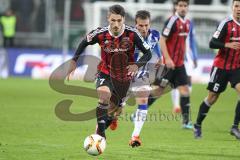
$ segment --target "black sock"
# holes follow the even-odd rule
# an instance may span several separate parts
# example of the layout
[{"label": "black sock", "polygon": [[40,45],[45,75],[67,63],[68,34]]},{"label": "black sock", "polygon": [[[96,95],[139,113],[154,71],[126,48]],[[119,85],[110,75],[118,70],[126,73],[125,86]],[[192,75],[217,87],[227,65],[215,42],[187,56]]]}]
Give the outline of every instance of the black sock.
[{"label": "black sock", "polygon": [[148,107],[149,107],[155,102],[157,98],[152,96],[151,93],[148,98]]},{"label": "black sock", "polygon": [[108,115],[107,116],[108,110],[108,106],[110,105],[106,104],[99,103],[98,107],[97,105],[96,114],[98,127],[97,132],[97,134],[101,135],[101,136],[105,137],[105,132],[107,119]]},{"label": "black sock", "polygon": [[114,119],[115,118],[111,116],[107,116],[106,126],[106,130],[108,128]]},{"label": "black sock", "polygon": [[189,96],[187,97],[181,96],[180,100],[180,104],[182,112],[183,119],[183,123],[186,124],[188,123],[190,118],[189,114],[190,106],[190,97]]},{"label": "black sock", "polygon": [[208,112],[210,108],[210,106],[211,105],[207,104],[206,103],[204,100],[200,106],[197,119],[196,124],[196,125],[200,127],[202,123],[202,122],[205,118],[206,117]]},{"label": "black sock", "polygon": [[239,100],[236,106],[235,112],[234,123],[232,127],[234,128],[238,128],[239,123],[240,119],[240,102]]}]

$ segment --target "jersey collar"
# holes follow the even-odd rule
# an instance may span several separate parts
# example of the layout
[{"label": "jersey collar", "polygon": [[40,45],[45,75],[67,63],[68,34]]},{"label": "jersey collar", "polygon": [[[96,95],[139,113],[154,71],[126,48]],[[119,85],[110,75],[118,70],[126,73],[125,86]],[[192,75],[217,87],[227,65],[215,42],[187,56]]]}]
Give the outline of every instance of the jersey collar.
[{"label": "jersey collar", "polygon": [[179,19],[180,19],[182,23],[185,23],[186,21],[186,15],[183,19],[176,11],[175,14]]},{"label": "jersey collar", "polygon": [[108,31],[111,36],[115,38],[117,38],[121,36],[124,32],[126,26],[125,25],[124,23],[121,31],[120,34],[116,36],[111,33],[110,28],[110,24],[108,27]]},{"label": "jersey collar", "polygon": [[233,15],[230,15],[230,17],[239,27],[240,25],[240,23],[236,20],[234,19]]}]

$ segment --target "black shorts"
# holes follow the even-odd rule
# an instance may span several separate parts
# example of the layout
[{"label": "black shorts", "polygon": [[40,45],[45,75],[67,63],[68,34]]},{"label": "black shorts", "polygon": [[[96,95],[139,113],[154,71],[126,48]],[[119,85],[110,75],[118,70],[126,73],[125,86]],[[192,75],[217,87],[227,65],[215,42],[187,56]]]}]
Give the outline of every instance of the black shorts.
[{"label": "black shorts", "polygon": [[119,81],[113,78],[112,78],[108,75],[101,72],[99,72],[97,76],[96,87],[97,88],[101,87],[102,86],[107,86],[110,90],[112,95],[110,101],[114,103],[117,106],[122,107],[122,106],[125,101],[130,84],[130,81]]},{"label": "black shorts", "polygon": [[232,88],[235,88],[236,84],[240,83],[240,67],[239,69],[231,70],[226,70],[215,67],[212,67],[211,73],[210,76],[210,81],[209,81],[207,89],[210,91],[217,93],[221,93],[222,92],[226,89],[228,82],[230,82]]},{"label": "black shorts", "polygon": [[185,67],[183,64],[183,66],[177,67],[174,68],[176,69],[169,69],[163,77],[159,81],[155,81],[154,84],[163,87],[167,86],[168,83],[169,85],[169,82],[172,87],[173,88],[177,88],[179,86],[188,85],[189,82]]}]

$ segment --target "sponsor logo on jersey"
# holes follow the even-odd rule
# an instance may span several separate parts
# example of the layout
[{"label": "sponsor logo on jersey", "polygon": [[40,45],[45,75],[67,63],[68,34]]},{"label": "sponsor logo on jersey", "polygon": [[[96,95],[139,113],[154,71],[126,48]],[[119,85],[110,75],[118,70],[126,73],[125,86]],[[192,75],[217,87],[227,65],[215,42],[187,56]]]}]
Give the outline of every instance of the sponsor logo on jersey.
[{"label": "sponsor logo on jersey", "polygon": [[170,29],[169,28],[165,28],[163,34],[167,36],[169,35],[170,31]]},{"label": "sponsor logo on jersey", "polygon": [[178,34],[180,35],[178,36],[187,36],[189,34],[186,32],[182,32]]},{"label": "sponsor logo on jersey", "polygon": [[87,37],[87,42],[91,42],[93,37],[93,34],[88,34]]},{"label": "sponsor logo on jersey", "polygon": [[230,40],[237,41],[239,41],[240,39],[240,37],[231,37]]},{"label": "sponsor logo on jersey", "polygon": [[107,53],[120,52],[124,52],[128,51],[128,49],[116,48],[110,49],[112,48],[104,48],[104,51]]},{"label": "sponsor logo on jersey", "polygon": [[214,38],[218,38],[220,34],[220,31],[217,30],[214,34],[213,36]]},{"label": "sponsor logo on jersey", "polygon": [[130,41],[129,37],[125,37],[120,41],[122,42],[117,43],[113,41],[109,40],[107,40],[103,43],[106,45],[102,48],[106,53],[123,52],[126,52],[130,50],[130,49],[133,45],[134,44]]}]

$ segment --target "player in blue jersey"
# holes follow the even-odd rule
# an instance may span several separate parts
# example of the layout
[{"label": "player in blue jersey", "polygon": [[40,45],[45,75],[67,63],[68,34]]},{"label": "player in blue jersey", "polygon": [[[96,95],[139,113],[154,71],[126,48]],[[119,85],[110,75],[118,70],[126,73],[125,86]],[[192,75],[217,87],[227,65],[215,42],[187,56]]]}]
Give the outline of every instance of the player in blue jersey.
[{"label": "player in blue jersey", "polygon": [[[133,81],[132,85],[131,90],[134,94],[136,98],[136,102],[138,106],[138,108],[135,113],[135,115],[133,119],[134,124],[134,128],[131,139],[129,143],[129,145],[133,147],[137,147],[141,145],[141,141],[139,137],[141,130],[146,119],[148,108],[148,97],[150,93],[151,89],[150,85],[154,80],[155,75],[156,65],[161,63],[161,55],[160,48],[159,44],[160,34],[159,32],[153,29],[150,29],[150,25],[151,17],[149,12],[145,10],[139,10],[136,14],[135,19],[136,27],[141,34],[145,41],[150,46],[152,53],[152,57],[148,63],[142,67],[140,68],[138,73]],[[140,50],[136,48],[135,51],[135,55],[136,61],[139,54],[141,54]]]},{"label": "player in blue jersey", "polygon": [[[190,29],[189,34],[186,41],[186,51],[184,63],[186,70],[186,71],[188,78],[188,84],[190,92],[191,92],[192,89],[191,78],[193,71],[193,69],[197,67],[197,54],[198,56],[196,45],[194,32],[194,26],[192,22],[190,22]],[[181,112],[180,105],[180,95],[178,90],[177,89],[173,89],[171,93],[173,105],[173,113],[179,113]]]}]

